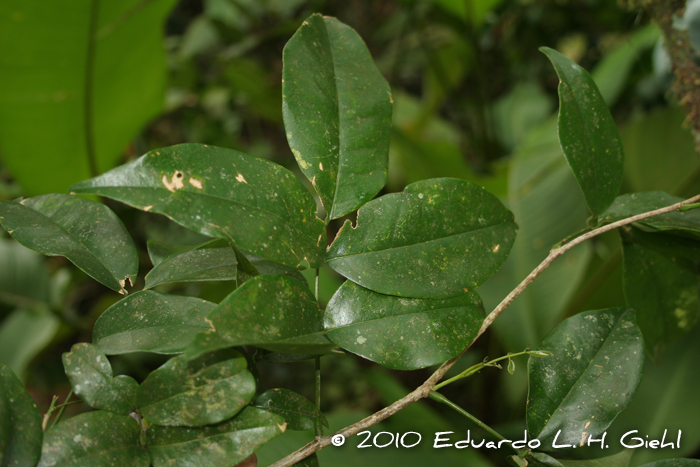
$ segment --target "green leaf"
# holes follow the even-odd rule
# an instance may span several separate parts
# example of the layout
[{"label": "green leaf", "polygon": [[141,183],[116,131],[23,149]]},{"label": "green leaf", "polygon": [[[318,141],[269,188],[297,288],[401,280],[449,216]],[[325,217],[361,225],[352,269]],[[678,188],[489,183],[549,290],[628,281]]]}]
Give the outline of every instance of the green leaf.
[{"label": "green leaf", "polygon": [[269,412],[248,406],[238,416],[227,422],[213,426],[198,428],[152,426],[147,430],[147,442],[152,464],[155,467],[228,466],[240,463],[267,441],[284,432],[285,424],[282,418]]},{"label": "green leaf", "polygon": [[64,256],[87,274],[113,290],[125,293],[125,284],[128,279],[131,283],[138,271],[138,259],[136,249],[131,238],[119,218],[107,207],[99,203],[74,196],[58,194],[51,194],[23,200],[19,202],[0,202],[0,223],[15,239],[28,248],[50,256]]},{"label": "green leaf", "polygon": [[278,388],[268,390],[256,398],[252,405],[259,408],[263,409],[281,416],[287,424],[287,428],[294,430],[308,430],[314,427],[315,421],[319,416],[323,424],[327,427],[329,426],[326,418],[317,408],[313,403],[304,397],[292,391],[282,388]]},{"label": "green leaf", "polygon": [[59,424],[45,434],[40,460],[37,467],[70,466],[110,467],[115,466],[149,467],[149,459],[147,450],[140,442],[140,427],[132,417],[117,415],[103,410],[81,414]]},{"label": "green leaf", "polygon": [[[600,216],[599,223],[604,224],[612,223],[629,217],[669,206],[685,200],[682,198],[676,197],[660,191],[627,194],[617,197],[611,206]],[[693,237],[700,238],[700,210],[692,210],[683,212],[674,211],[645,219],[635,223],[640,229],[650,231],[667,231]]]},{"label": "green leaf", "polygon": [[363,41],[353,29],[333,18],[316,14],[307,18],[285,47],[283,55],[283,115],[289,144],[302,171],[312,182],[330,219],[338,218],[353,211],[373,198],[386,185],[389,147],[391,132],[392,100],[389,85],[375,66]]},{"label": "green leaf", "polygon": [[666,442],[675,442],[680,431],[682,435],[680,449],[667,447],[663,449],[635,449],[635,466],[672,457],[692,457],[700,445],[700,425],[696,422],[700,417],[700,399],[696,397],[697,389],[700,385],[700,374],[697,370],[698,355],[700,355],[700,326],[695,326],[690,332],[677,341],[668,346],[657,362],[647,360],[642,381],[630,404],[617,418],[607,431],[609,439],[613,441],[621,439],[624,434],[634,430],[639,432],[631,435],[644,437],[648,434],[650,440],[656,439],[661,440],[666,433]]},{"label": "green leaf", "polygon": [[372,201],[360,209],[356,227],[347,220],[327,252],[327,262],[334,269],[357,284],[379,293],[420,298],[444,298],[457,296],[482,283],[497,271],[506,259],[515,238],[516,226],[511,212],[504,208],[498,199],[476,184],[452,178],[442,178],[408,184],[403,193],[389,194]]},{"label": "green leaf", "polygon": [[611,204],[617,195],[621,185],[623,174],[623,149],[619,134],[608,108],[590,75],[583,68],[554,50],[544,47],[539,49],[551,60],[560,80],[559,89],[560,107],[558,125],[560,143],[565,156],[582,190],[588,206],[594,216],[599,215]]},{"label": "green leaf", "polygon": [[254,267],[260,275],[277,275],[282,274],[296,279],[306,285],[307,281],[301,272],[294,268],[272,261],[267,260],[247,251],[242,251],[242,253],[248,261],[250,265]]},{"label": "green leaf", "polygon": [[108,308],[98,319],[93,330],[93,343],[103,352],[109,355],[143,351],[167,354],[182,352],[192,339],[198,332],[210,328],[204,319],[216,304],[192,297],[168,295],[152,291],[143,291],[132,294]]},{"label": "green leaf", "polygon": [[[620,230],[623,248],[623,285],[627,305],[636,310],[637,323],[643,335],[646,349],[656,359],[666,345],[689,331],[696,322],[700,309],[698,293],[700,282],[695,264],[690,260],[681,246],[683,239],[675,242],[673,238],[667,235],[646,233],[633,228]],[[669,255],[664,251],[669,243],[671,247],[677,247],[674,255]]]},{"label": "green leaf", "polygon": [[210,312],[207,319],[211,326],[209,330],[198,333],[186,352],[188,356],[194,357],[205,351],[234,346],[253,345],[277,352],[311,354],[328,352],[332,346],[322,331],[322,313],[314,297],[305,285],[286,275],[262,275],[251,278],[227,297],[214,309]]},{"label": "green leaf", "polygon": [[149,289],[161,284],[176,282],[223,281],[232,281],[236,279],[236,270],[237,262],[235,254],[226,240],[219,239],[210,241],[171,255],[161,261],[145,276],[145,288]]},{"label": "green leaf", "polygon": [[321,264],[325,243],[325,230],[323,222],[316,217],[316,204],[308,191],[292,173],[277,164],[232,150],[196,144],[183,144],[152,151],[138,159],[96,178],[74,185],[71,190],[78,193],[89,193],[112,198],[143,210],[164,214],[183,226],[208,236],[226,238],[238,246],[268,259],[294,267],[305,265],[316,268]]},{"label": "green leaf", "polygon": [[131,139],[163,109],[166,77],[166,60],[163,43],[163,25],[176,0],[128,0],[117,2],[102,0],[79,0],[72,3],[70,10],[62,0],[35,1],[9,0],[0,3],[0,103],[0,143],[3,161],[29,194],[65,192],[70,185],[112,167]]},{"label": "green leaf", "polygon": [[640,467],[696,467],[700,466],[700,460],[696,459],[666,459],[646,464]]},{"label": "green leaf", "polygon": [[635,451],[631,449],[626,449],[613,455],[596,459],[584,460],[559,460],[559,465],[566,467],[628,467],[632,456]]},{"label": "green leaf", "polygon": [[509,373],[511,375],[515,373],[515,364],[513,359],[508,359],[508,364],[507,369]]},{"label": "green leaf", "polygon": [[5,318],[0,327],[0,362],[5,364],[11,368],[18,378],[23,379],[28,365],[53,339],[60,324],[58,317],[46,309],[29,310],[17,309]]},{"label": "green leaf", "polygon": [[14,306],[34,309],[41,308],[45,309],[45,305],[50,299],[50,278],[45,264],[45,257],[23,246],[12,239],[0,237],[0,302]]},{"label": "green leaf", "polygon": [[35,404],[31,397],[20,381],[7,366],[0,363],[0,466],[34,466],[38,460],[41,452],[42,436],[41,419]]},{"label": "green leaf", "polygon": [[557,445],[583,445],[589,437],[598,437],[627,405],[641,380],[644,352],[641,334],[635,323],[634,310],[627,308],[613,308],[604,310],[581,313],[564,321],[539,345],[537,350],[546,350],[552,352],[552,357],[541,359],[528,359],[529,386],[527,417],[528,433],[542,442],[542,451],[554,450],[553,441],[558,434]]},{"label": "green leaf", "polygon": [[93,345],[86,343],[79,343],[72,346],[71,352],[63,354],[63,365],[75,393],[91,406],[98,409],[103,409],[121,415],[128,415],[136,408],[136,397],[138,389],[138,384],[133,378],[124,375],[114,378],[111,365],[106,356]]},{"label": "green leaf", "polygon": [[253,375],[247,369],[247,361],[241,353],[233,349],[224,349],[203,355],[191,361],[182,356],[173,358],[149,375],[139,388],[138,405],[144,418],[154,424],[168,426],[200,426],[218,423],[235,415],[251,400],[255,393],[255,383]]},{"label": "green leaf", "polygon": [[483,304],[475,291],[448,299],[410,299],[378,294],[347,280],[329,303],[325,315],[324,324],[330,339],[343,348],[389,368],[405,370],[416,369],[443,362],[455,356],[465,349],[479,330],[484,318]]}]

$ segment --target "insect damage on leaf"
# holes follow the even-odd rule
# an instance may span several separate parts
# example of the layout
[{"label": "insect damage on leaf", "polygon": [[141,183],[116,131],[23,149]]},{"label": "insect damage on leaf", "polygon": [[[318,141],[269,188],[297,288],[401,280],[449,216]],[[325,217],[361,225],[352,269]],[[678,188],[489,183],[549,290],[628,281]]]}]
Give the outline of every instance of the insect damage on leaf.
[{"label": "insect damage on leaf", "polygon": [[162,182],[166,189],[172,192],[184,188],[184,184],[183,180],[185,175],[180,171],[176,170],[169,181],[167,175],[163,174],[162,178]]}]

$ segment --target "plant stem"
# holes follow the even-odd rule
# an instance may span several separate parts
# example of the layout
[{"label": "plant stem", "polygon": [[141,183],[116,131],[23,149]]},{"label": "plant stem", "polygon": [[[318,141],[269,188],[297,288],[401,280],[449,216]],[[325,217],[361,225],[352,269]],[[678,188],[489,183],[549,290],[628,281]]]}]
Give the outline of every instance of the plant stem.
[{"label": "plant stem", "polygon": [[[445,362],[421,385],[413,391],[397,401],[360,421],[341,430],[336,433],[348,438],[382,421],[420,399],[427,398],[436,385],[449,370],[507,307],[556,259],[568,250],[589,239],[601,234],[632,223],[662,214],[675,211],[679,211],[682,206],[700,201],[700,194],[691,198],[667,207],[636,215],[592,230],[557,248],[552,249],[547,257],[512,291],[499,304],[486,318],[480,330],[470,343],[460,354]],[[332,436],[318,438],[291,454],[268,467],[289,467],[316,452],[330,445]]]},{"label": "plant stem", "polygon": [[65,400],[55,418],[50,428],[53,428],[60,420],[64,412],[68,402],[72,396],[73,394],[73,389],[71,388]]},{"label": "plant stem", "polygon": [[520,352],[506,355],[490,361],[481,362],[472,366],[455,376],[436,385],[433,389],[435,391],[453,382],[470,376],[476,373],[486,367],[491,367],[498,366],[497,362],[519,356],[528,354],[527,350]]},{"label": "plant stem", "polygon": [[[321,439],[323,435],[323,429],[321,419],[321,379],[320,356],[315,356],[315,403],[318,413],[314,425],[316,439]],[[315,298],[318,303],[319,291],[319,269],[315,268]]]},{"label": "plant stem", "polygon": [[54,395],[52,399],[51,403],[46,413],[43,418],[42,423],[42,431],[46,431],[47,425],[50,418],[55,409],[55,405],[58,399],[58,396]]},{"label": "plant stem", "polygon": [[[431,391],[429,394],[429,398],[446,405],[467,418],[473,422],[478,426],[489,433],[496,438],[502,441],[507,439],[486,424],[468,412],[458,405],[448,399],[443,395],[435,391]],[[507,443],[516,453],[520,454],[525,451],[513,448],[511,443]]]}]

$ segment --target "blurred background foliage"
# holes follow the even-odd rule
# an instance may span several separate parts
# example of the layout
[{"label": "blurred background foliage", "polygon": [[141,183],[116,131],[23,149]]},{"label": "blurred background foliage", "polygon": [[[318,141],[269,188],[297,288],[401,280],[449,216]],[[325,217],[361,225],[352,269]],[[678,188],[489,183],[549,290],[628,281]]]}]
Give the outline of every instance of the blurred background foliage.
[{"label": "blurred background foliage", "polygon": [[[587,211],[579,189],[561,153],[556,133],[557,77],[538,46],[553,47],[591,71],[622,133],[626,160],[622,193],[657,189],[685,198],[700,192],[700,160],[670,88],[673,78],[657,29],[643,13],[626,10],[607,0],[164,0],[84,0],[66,8],[58,1],[8,0],[0,9],[0,200],[67,190],[68,185],[160,147],[191,141],[231,148],[280,163],[300,175],[286,141],[281,114],[282,48],[303,20],[314,11],[335,17],[359,31],[393,91],[394,118],[387,192],[401,191],[407,183],[434,177],[456,177],[476,182],[500,197],[514,213],[520,229],[510,257],[500,272],[478,290],[489,311],[544,258],[552,245],[585,226]],[[97,316],[121,297],[93,281],[62,258],[44,258],[5,237],[0,238],[0,361],[10,366],[28,387],[43,412],[54,394],[65,395],[70,388],[59,357],[75,342],[88,341]],[[479,360],[537,345],[562,319],[585,310],[624,305],[619,237],[612,232],[581,245],[557,261],[498,319],[493,327],[451,371],[456,373]],[[700,399],[693,393],[700,383],[697,365],[700,337],[697,327],[654,361],[648,358],[644,379],[636,397],[609,430],[611,439],[632,428],[659,437],[664,429],[684,431],[681,451],[637,450],[631,463],[636,466],[659,458],[697,455],[700,444]],[[396,372],[383,369],[352,355],[324,357],[322,404],[336,430],[396,400],[423,381],[428,371]],[[512,440],[522,437],[527,384],[525,360],[518,360],[515,375],[491,369],[445,389],[445,395]],[[140,246],[141,272],[133,290],[139,290],[151,265],[145,247],[147,239],[195,244],[203,239],[161,217],[110,203]],[[382,424],[389,431],[443,431],[485,436],[477,427],[427,401],[412,406]],[[434,450],[357,449],[327,449],[318,454],[323,466],[423,465],[438,458]],[[263,388],[286,387],[312,398],[312,362],[260,364]],[[195,296],[218,302],[231,291],[227,282],[159,285],[158,291]],[[141,380],[163,361],[163,357],[137,354],[113,357],[115,373],[129,374]],[[469,451],[440,452],[440,465],[502,465],[505,452]],[[310,432],[283,435],[258,453],[263,466],[310,439]],[[340,278],[325,269],[321,273],[321,301],[326,303],[340,283]],[[578,456],[610,454],[620,449],[615,442],[610,451],[576,452]],[[333,238],[343,218],[329,224],[329,239]],[[89,1],[98,1],[99,13],[90,16]]]}]

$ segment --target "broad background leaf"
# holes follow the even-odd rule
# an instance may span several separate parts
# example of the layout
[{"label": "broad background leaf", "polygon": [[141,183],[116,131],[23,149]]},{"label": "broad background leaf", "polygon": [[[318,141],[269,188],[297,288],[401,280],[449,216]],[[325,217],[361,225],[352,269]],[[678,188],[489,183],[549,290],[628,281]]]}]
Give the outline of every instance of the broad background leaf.
[{"label": "broad background leaf", "polygon": [[289,390],[282,388],[277,388],[266,391],[255,399],[252,405],[259,408],[263,409],[281,416],[287,424],[287,429],[298,430],[307,430],[313,428],[316,420],[319,416],[324,426],[328,427],[328,422],[326,418],[316,407],[313,403],[301,395]]},{"label": "broad background leaf", "polygon": [[690,259],[692,251],[683,250],[684,239],[675,239],[670,235],[645,233],[633,228],[629,228],[621,231],[623,250],[623,284],[626,301],[629,307],[635,308],[637,323],[642,333],[647,351],[656,358],[666,345],[689,331],[696,323],[700,309],[698,293],[700,285],[696,264]]},{"label": "broad background leaf", "polygon": [[301,170],[312,182],[330,219],[339,218],[371,200],[385,185],[387,178],[388,153],[391,131],[392,99],[389,85],[377,69],[363,41],[353,29],[333,18],[315,14],[306,19],[285,47],[283,58],[283,112],[288,141]]},{"label": "broad background leaf", "polygon": [[[65,192],[71,184],[95,175],[90,166],[98,173],[111,168],[128,143],[143,126],[163,109],[166,68],[162,29],[166,17],[176,0],[140,1],[77,0],[69,8],[60,0],[33,1],[9,0],[0,4],[0,77],[0,142],[3,160],[28,193]],[[88,126],[94,138],[95,158],[92,162],[87,156]]]}]

